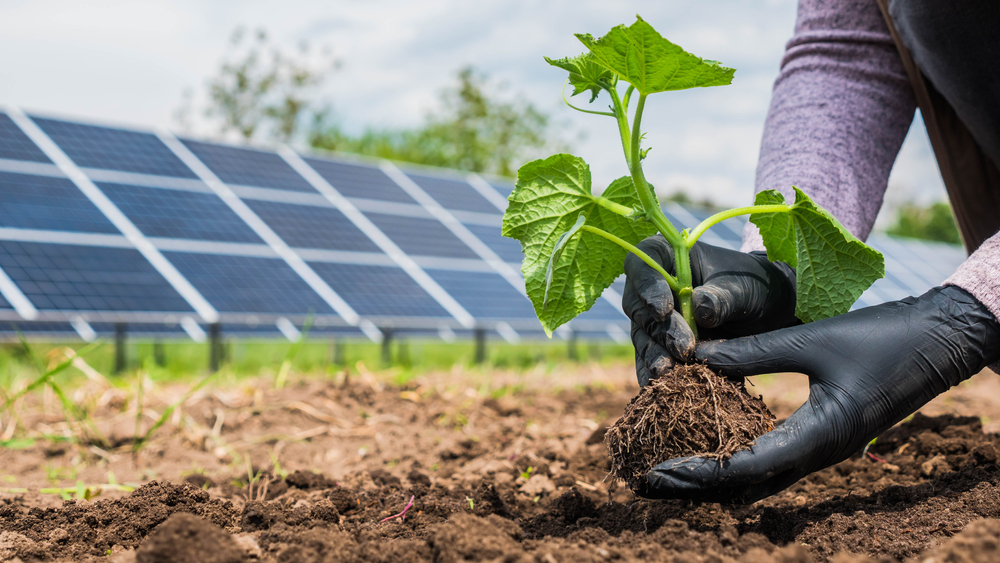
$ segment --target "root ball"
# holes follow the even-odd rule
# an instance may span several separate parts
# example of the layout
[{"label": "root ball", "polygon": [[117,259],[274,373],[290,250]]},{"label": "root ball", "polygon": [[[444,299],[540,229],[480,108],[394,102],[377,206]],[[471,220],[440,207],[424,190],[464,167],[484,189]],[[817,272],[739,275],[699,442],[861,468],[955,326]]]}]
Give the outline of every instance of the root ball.
[{"label": "root ball", "polygon": [[728,459],[733,453],[750,447],[759,436],[773,429],[775,418],[761,398],[750,396],[743,383],[733,382],[716,374],[704,365],[680,365],[641,390],[626,408],[623,415],[607,432],[605,439],[612,458],[611,477],[625,481],[633,491],[646,482],[646,473],[658,464],[672,458],[696,455],[721,460]]}]

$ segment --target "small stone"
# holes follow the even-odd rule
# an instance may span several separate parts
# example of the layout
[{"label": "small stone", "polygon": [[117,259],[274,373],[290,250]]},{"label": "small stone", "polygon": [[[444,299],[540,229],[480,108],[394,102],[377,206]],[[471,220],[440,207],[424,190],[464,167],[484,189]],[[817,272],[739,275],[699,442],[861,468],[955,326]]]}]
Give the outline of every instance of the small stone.
[{"label": "small stone", "polygon": [[937,476],[951,471],[952,469],[946,460],[945,455],[938,455],[921,464],[921,472],[922,476],[929,478]]},{"label": "small stone", "polygon": [[533,475],[521,487],[521,491],[526,494],[533,497],[541,494],[554,492],[556,488],[554,483],[547,476],[538,474],[539,475]]},{"label": "small stone", "polygon": [[249,533],[241,533],[233,536],[233,538],[238,546],[250,557],[258,559],[262,557],[262,551],[253,535]]}]

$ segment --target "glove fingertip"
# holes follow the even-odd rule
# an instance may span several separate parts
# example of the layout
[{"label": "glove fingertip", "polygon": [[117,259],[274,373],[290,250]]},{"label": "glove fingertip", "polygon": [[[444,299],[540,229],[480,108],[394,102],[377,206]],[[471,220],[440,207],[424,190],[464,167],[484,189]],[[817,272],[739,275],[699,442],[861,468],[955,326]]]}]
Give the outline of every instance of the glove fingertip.
[{"label": "glove fingertip", "polygon": [[691,362],[695,357],[695,353],[698,342],[683,316],[678,311],[674,310],[671,314],[670,328],[667,332],[668,339],[664,343],[667,348],[674,357],[683,362]]},{"label": "glove fingertip", "polygon": [[647,308],[651,316],[658,322],[663,322],[667,320],[674,309],[674,304],[673,295],[669,286],[664,280],[660,279],[652,283],[643,285],[637,287],[637,292],[642,300],[646,303]]},{"label": "glove fingertip", "polygon": [[693,313],[696,321],[699,326],[707,328],[715,328],[725,323],[731,315],[732,311],[731,295],[726,291],[720,288],[709,286],[700,286],[694,290],[692,297]]}]

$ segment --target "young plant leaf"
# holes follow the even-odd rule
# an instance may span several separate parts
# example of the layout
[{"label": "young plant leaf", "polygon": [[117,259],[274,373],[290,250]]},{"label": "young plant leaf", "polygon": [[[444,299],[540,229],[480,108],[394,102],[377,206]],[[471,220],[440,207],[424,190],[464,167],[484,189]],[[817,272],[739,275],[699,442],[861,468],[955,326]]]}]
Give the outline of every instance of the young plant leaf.
[{"label": "young plant leaf", "polygon": [[[829,213],[814,203],[806,194],[796,187],[794,203],[787,212],[751,214],[749,220],[759,228],[770,260],[785,262],[796,269],[796,316],[805,323],[845,313],[873,282],[885,276],[884,258],[881,253],[857,239]],[[776,190],[768,190],[757,194],[755,205],[785,204],[785,198]]]},{"label": "young plant leaf", "polygon": [[621,25],[615,27],[601,38],[595,39],[589,34],[575,34],[594,56],[595,61],[631,84],[642,94],[701,87],[729,85],[736,70],[721,66],[717,61],[705,60],[685,51],[660,35],[653,27],[637,16],[636,22],[628,27]]},{"label": "young plant leaf", "polygon": [[603,83],[610,85],[614,83],[615,77],[611,71],[596,63],[592,54],[585,53],[575,57],[569,57],[555,60],[545,57],[546,62],[569,72],[569,83],[574,86],[573,96],[589,90],[591,94],[590,104],[598,97]]},{"label": "young plant leaf", "polygon": [[533,161],[521,167],[515,189],[508,199],[509,203],[503,222],[503,235],[520,241],[525,256],[522,267],[527,293],[547,334],[592,307],[604,290],[622,273],[626,250],[601,236],[584,231],[563,239],[560,254],[552,264],[550,281],[546,281],[550,260],[556,252],[561,237],[572,229],[583,214],[587,225],[606,231],[634,245],[657,230],[652,224],[635,220],[633,213],[641,207],[630,177],[623,177],[613,182],[600,197],[591,193],[591,176],[589,167],[581,158],[565,154],[557,154],[546,159]]}]

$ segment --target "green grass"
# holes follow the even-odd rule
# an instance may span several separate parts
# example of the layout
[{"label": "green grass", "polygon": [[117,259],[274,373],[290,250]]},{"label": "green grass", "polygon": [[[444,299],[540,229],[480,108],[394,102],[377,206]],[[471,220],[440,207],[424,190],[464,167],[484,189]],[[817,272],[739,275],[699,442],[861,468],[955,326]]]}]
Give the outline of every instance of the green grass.
[{"label": "green grass", "polygon": [[[142,367],[148,368],[150,379],[155,382],[198,380],[208,374],[209,345],[183,341],[163,341],[165,366],[155,366],[153,341],[129,340],[127,351],[129,369],[119,376],[111,376],[114,363],[114,344],[108,340],[85,355],[86,363],[112,379],[134,379],[135,372]],[[393,354],[397,383],[404,383],[413,377],[433,370],[449,370],[456,366],[473,367],[474,343],[470,341],[449,344],[438,340],[400,340],[393,342]],[[371,370],[383,369],[380,344],[364,341],[342,341],[343,363],[336,364],[333,341],[311,339],[302,343],[292,361],[294,371],[319,375],[339,373],[344,368],[362,362]],[[237,378],[264,376],[275,378],[294,344],[282,340],[234,339],[225,340],[227,373]],[[482,369],[534,370],[540,367],[551,368],[569,361],[569,347],[565,341],[554,340],[550,342],[526,342],[515,345],[490,341],[487,348],[487,360]],[[31,352],[21,343],[0,343],[0,388],[10,389],[14,380],[31,380],[42,375],[39,358],[46,359],[53,349],[67,346],[76,350],[83,348],[83,343],[31,342]],[[577,344],[579,361],[607,363],[631,360],[634,353],[631,345],[619,345],[608,342],[592,343],[580,340]],[[77,370],[70,368],[51,377],[54,384],[64,385],[81,376]]]}]

